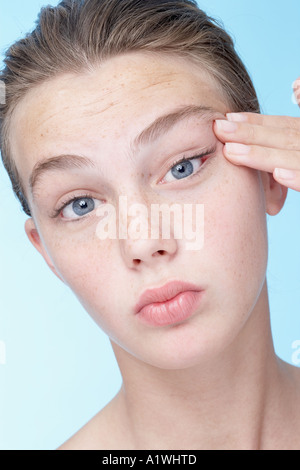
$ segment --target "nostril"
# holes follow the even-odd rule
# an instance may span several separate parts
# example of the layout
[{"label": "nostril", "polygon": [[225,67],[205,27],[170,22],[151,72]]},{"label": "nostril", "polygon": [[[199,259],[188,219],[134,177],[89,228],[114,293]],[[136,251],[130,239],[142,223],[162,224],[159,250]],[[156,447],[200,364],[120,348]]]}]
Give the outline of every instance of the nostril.
[{"label": "nostril", "polygon": [[141,260],[139,259],[134,259],[133,262],[134,265],[139,265]]}]

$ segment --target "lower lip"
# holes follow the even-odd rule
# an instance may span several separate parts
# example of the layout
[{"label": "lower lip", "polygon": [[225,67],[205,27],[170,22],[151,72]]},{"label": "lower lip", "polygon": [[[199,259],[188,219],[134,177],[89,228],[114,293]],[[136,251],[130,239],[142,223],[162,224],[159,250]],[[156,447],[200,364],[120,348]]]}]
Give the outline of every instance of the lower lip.
[{"label": "lower lip", "polygon": [[165,326],[174,324],[185,321],[192,316],[200,302],[204,291],[186,291],[180,293],[173,298],[165,302],[152,303],[145,306],[141,309],[137,315],[144,322],[153,326]]}]

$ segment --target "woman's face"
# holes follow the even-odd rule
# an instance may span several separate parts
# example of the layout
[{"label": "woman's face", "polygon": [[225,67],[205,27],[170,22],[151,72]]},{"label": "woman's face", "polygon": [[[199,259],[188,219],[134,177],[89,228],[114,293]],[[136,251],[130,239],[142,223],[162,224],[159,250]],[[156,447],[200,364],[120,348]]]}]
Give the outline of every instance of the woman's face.
[{"label": "woman's face", "polygon": [[[239,333],[255,307],[264,283],[267,259],[266,213],[267,179],[258,172],[245,167],[234,166],[225,159],[222,152],[223,145],[213,133],[213,121],[231,110],[216,83],[198,67],[183,59],[135,53],[110,59],[92,72],[80,75],[63,75],[39,86],[29,93],[18,106],[13,117],[12,151],[24,182],[33,218],[26,221],[26,231],[31,241],[41,253],[51,268],[74,292],[87,311],[116,344],[140,360],[162,368],[185,368],[225,349]],[[100,220],[97,209],[104,204],[111,204],[118,210],[121,196],[126,197],[127,205],[139,203],[150,210],[151,204],[204,204],[204,241],[202,249],[186,250],[186,240],[171,236],[165,239],[98,238],[97,229]],[[134,307],[144,289],[162,286],[170,280],[188,281],[204,289],[202,301],[191,317],[184,321],[164,326],[146,325],[134,312]],[[37,165],[46,159],[61,155],[75,155],[85,159],[85,163],[74,165],[67,163],[39,165],[41,171],[35,179],[34,192],[30,189],[30,176]],[[194,159],[185,167],[184,177],[174,170],[174,163],[184,157],[190,158],[212,149],[208,160]],[[187,112],[160,122],[153,132],[144,132],[137,143],[137,136],[159,118],[173,113],[186,106]],[[75,198],[85,198],[82,205],[67,202]],[[200,107],[212,108],[211,112],[202,113]],[[63,204],[68,204],[63,211],[58,211]]]}]

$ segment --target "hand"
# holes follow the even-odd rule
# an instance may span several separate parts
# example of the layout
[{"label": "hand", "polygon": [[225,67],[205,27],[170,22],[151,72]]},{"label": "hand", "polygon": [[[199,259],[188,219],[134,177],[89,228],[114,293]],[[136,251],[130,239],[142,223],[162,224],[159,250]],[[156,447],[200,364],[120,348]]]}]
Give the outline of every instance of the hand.
[{"label": "hand", "polygon": [[[242,113],[226,113],[227,120],[216,120],[214,123],[214,131],[219,140],[225,143],[224,148],[224,156],[232,163],[245,166],[272,173],[274,178],[281,184],[295,190],[300,191],[300,118],[296,117],[282,116],[272,116],[244,112]],[[300,107],[300,78],[294,82],[294,95]]]}]

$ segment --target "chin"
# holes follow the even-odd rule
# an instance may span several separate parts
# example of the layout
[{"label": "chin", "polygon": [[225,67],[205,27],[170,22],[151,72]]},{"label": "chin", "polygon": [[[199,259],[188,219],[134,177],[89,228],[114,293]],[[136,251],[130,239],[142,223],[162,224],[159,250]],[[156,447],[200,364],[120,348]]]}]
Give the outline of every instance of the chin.
[{"label": "chin", "polygon": [[[204,368],[209,364],[220,359],[233,339],[233,331],[217,329],[212,326],[208,330],[192,324],[188,325],[181,324],[174,326],[167,331],[165,331],[163,336],[153,344],[149,345],[148,353],[145,349],[135,354],[136,358],[154,367],[167,370],[181,370],[199,367]],[[142,347],[145,348],[146,344]]]}]

